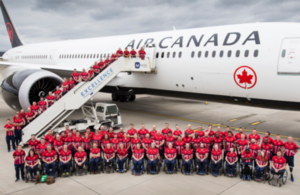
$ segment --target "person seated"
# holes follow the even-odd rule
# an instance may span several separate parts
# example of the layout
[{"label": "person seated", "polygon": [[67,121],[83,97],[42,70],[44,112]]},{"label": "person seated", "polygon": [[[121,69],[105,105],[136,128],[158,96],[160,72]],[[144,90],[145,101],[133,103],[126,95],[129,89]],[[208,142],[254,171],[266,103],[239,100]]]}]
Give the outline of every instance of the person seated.
[{"label": "person seated", "polygon": [[34,181],[34,176],[38,175],[37,174],[37,170],[39,161],[38,162],[38,157],[33,149],[30,149],[27,156],[26,155],[25,162],[25,166],[27,170],[27,172],[29,172],[31,177],[31,181]]},{"label": "person seated", "polygon": [[65,77],[63,80],[62,86],[61,84],[63,93],[62,95],[65,95],[69,90],[69,84],[67,79]]},{"label": "person seated", "polygon": [[157,148],[156,149],[155,144],[156,143],[152,142],[149,149],[147,151],[148,163],[150,171],[150,173],[155,174],[156,172],[156,166],[158,162],[159,156],[159,152]]},{"label": "person seated", "polygon": [[55,101],[55,97],[50,90],[49,93],[46,99],[47,99],[48,108],[53,105]]},{"label": "person seated", "polygon": [[131,58],[136,58],[136,52],[133,47],[132,50],[131,49],[130,54]]},{"label": "person seated", "polygon": [[31,122],[35,119],[36,116],[36,113],[31,110],[31,108],[28,108],[28,112],[26,114],[26,118],[29,124]]},{"label": "person seated", "polygon": [[38,103],[39,107],[42,108],[42,109],[44,112],[47,108],[47,102],[43,100],[45,99],[42,97],[40,97],[40,101]]},{"label": "person seated", "polygon": [[90,67],[90,70],[88,70],[89,78],[89,80],[92,80],[94,76],[94,71],[93,67]]},{"label": "person seated", "polygon": [[72,156],[72,152],[68,149],[68,144],[64,144],[63,146],[63,150],[60,151],[59,156],[60,163],[59,165],[62,171],[62,176],[69,176],[70,169]]},{"label": "person seated", "polygon": [[75,84],[78,84],[80,81],[80,75],[75,68],[74,71],[71,76],[72,76],[74,81],[75,81]]},{"label": "person seated", "polygon": [[119,48],[116,53],[117,56],[119,57],[123,56],[123,50],[122,52],[121,48]]},{"label": "person seated", "polygon": [[110,58],[108,56],[104,61],[105,67],[104,68],[108,66],[110,66],[108,65],[112,62],[108,59]]},{"label": "person seated", "polygon": [[133,153],[133,157],[132,155],[134,168],[135,174],[137,176],[139,176],[141,173],[141,169],[143,172],[143,165],[144,153],[144,149],[141,148],[141,146],[140,142],[136,144],[136,148],[132,151]]},{"label": "person seated", "polygon": [[186,175],[190,175],[190,169],[193,157],[193,151],[190,147],[190,144],[188,143],[185,144],[185,149],[183,149],[182,153],[182,157],[184,170],[184,174]]},{"label": "person seated", "polygon": [[256,179],[254,180],[259,181],[260,181],[261,177],[261,173],[265,170],[268,165],[268,159],[263,151],[261,151],[259,156],[257,157],[256,162],[257,166],[256,167]]},{"label": "person seated", "polygon": [[124,163],[126,162],[128,154],[128,152],[126,148],[124,148],[124,144],[122,142],[119,144],[119,148],[117,150],[117,157],[118,157],[117,161],[119,172],[122,173],[124,172]]},{"label": "person seated", "polygon": [[[96,62],[95,62],[92,68],[93,68],[95,76],[96,75],[100,73],[100,65]],[[99,61],[99,63],[100,63],[100,62]]]},{"label": "person seated", "polygon": [[112,166],[114,161],[115,155],[115,150],[112,148],[110,143],[108,143],[107,142],[106,147],[103,152],[103,157],[104,157],[103,161],[105,165]]},{"label": "person seated", "polygon": [[242,179],[244,180],[246,179],[246,175],[247,175],[247,179],[250,180],[251,180],[250,171],[249,165],[252,165],[253,155],[252,151],[251,153],[249,147],[247,147],[244,152],[243,151],[241,156],[243,168],[242,169]]},{"label": "person seated", "polygon": [[145,59],[146,52],[145,52],[143,47],[141,47],[141,49],[137,52],[139,53],[139,57],[143,60]]},{"label": "person seated", "polygon": [[52,169],[52,177],[55,178],[56,168],[57,153],[53,150],[52,151],[52,147],[49,143],[47,146],[47,149],[43,152],[42,156],[42,160],[44,163],[45,169],[46,167],[46,172],[48,176],[51,176],[50,171],[50,165]]},{"label": "person seated", "polygon": [[103,60],[101,58],[98,64],[98,65],[100,69],[99,73],[103,70],[104,64]]},{"label": "person seated", "polygon": [[125,58],[128,58],[130,53],[127,48],[125,48],[124,55]]},{"label": "person seated", "polygon": [[70,77],[68,81],[69,86],[69,90],[73,89],[75,86],[75,82],[73,78],[74,77]]},{"label": "person seated", "polygon": [[228,153],[227,153],[225,158],[226,162],[227,176],[232,177],[233,177],[234,171],[235,173],[236,162],[238,161],[238,157],[233,147],[231,147]]},{"label": "person seated", "polygon": [[204,144],[202,143],[200,143],[200,147],[196,150],[196,162],[198,165],[198,174],[203,175],[205,174],[205,169],[207,162],[208,155],[208,151],[205,147],[204,149]]},{"label": "person seated", "polygon": [[88,81],[89,77],[89,75],[86,71],[84,67],[82,71],[80,74],[81,81],[85,82]]},{"label": "person seated", "polygon": [[[84,168],[83,167],[86,163],[87,156],[85,152],[83,150],[82,146],[79,146],[78,148],[78,152],[75,153],[74,158],[75,162],[75,166],[76,170],[80,169]],[[77,171],[74,172],[77,173]]]},{"label": "person seated", "polygon": [[37,116],[38,112],[39,106],[37,105],[35,101],[33,101],[33,103],[30,107],[31,111],[33,111]]},{"label": "person seated", "polygon": [[112,63],[118,59],[117,55],[114,53],[111,55],[111,63]]},{"label": "person seated", "polygon": [[165,149],[164,158],[165,156],[165,161],[168,173],[172,174],[175,166],[176,160],[176,156],[177,154],[176,149],[173,148],[173,144],[172,143],[168,143],[168,148]]},{"label": "person seated", "polygon": [[282,155],[282,154],[281,150],[278,150],[277,153],[277,155],[272,158],[271,165],[271,173],[276,174],[281,174],[280,178],[282,178],[282,174],[283,174],[287,164],[286,160]]},{"label": "person seated", "polygon": [[211,162],[212,170],[212,174],[216,177],[218,176],[219,170],[222,165],[222,150],[218,148],[220,147],[218,145],[214,145],[214,148],[211,153]]},{"label": "person seated", "polygon": [[54,93],[56,101],[58,101],[62,96],[62,92],[59,87],[58,85],[56,88],[56,91]]}]

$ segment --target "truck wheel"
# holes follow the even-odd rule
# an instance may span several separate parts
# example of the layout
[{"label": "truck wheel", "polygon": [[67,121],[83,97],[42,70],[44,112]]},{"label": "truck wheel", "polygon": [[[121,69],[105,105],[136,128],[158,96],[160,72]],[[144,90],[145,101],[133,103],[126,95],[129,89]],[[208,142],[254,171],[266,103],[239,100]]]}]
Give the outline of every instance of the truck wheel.
[{"label": "truck wheel", "polygon": [[127,100],[131,101],[134,101],[136,97],[136,95],[130,95],[129,99]]},{"label": "truck wheel", "polygon": [[125,102],[126,100],[126,96],[124,95],[120,95],[119,98],[120,103],[121,102]]},{"label": "truck wheel", "polygon": [[118,101],[119,100],[119,96],[117,94],[113,93],[112,94],[111,96],[113,101]]}]

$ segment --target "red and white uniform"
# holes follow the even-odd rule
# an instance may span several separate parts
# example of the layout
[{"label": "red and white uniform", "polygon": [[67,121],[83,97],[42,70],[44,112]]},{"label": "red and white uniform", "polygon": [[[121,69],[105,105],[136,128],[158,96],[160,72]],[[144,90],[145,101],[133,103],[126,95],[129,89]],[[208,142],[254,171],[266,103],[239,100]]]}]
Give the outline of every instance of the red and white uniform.
[{"label": "red and white uniform", "polygon": [[270,159],[272,147],[272,145],[268,143],[269,144],[265,144],[264,141],[261,145],[261,150],[264,151],[265,154],[268,159]]},{"label": "red and white uniform", "polygon": [[96,73],[99,73],[100,71],[100,65],[98,63],[97,65],[93,65],[93,68]]},{"label": "red and white uniform", "polygon": [[176,153],[176,149],[172,148],[171,149],[167,148],[166,147],[164,154],[169,158],[174,158],[177,152]]},{"label": "red and white uniform", "polygon": [[32,140],[28,141],[28,146],[32,147],[30,148],[33,149],[36,153],[38,149],[37,150],[37,146],[38,146],[40,142],[36,139],[34,140],[30,139]]},{"label": "red and white uniform", "polygon": [[120,149],[122,148],[118,148],[117,153],[121,158],[125,157],[128,153],[127,149],[126,148]]},{"label": "red and white uniform", "polygon": [[15,130],[21,130],[22,128],[23,119],[19,117],[18,119],[16,118],[13,119],[13,122],[17,125],[13,125],[15,126]]},{"label": "red and white uniform", "polygon": [[112,147],[113,147],[115,151],[117,151],[118,145],[120,141],[118,138],[116,139],[111,139],[110,141],[112,145]]},{"label": "red and white uniform", "polygon": [[80,75],[81,76],[83,81],[86,81],[88,79],[88,75],[90,75],[86,72],[81,72]]},{"label": "red and white uniform", "polygon": [[204,145],[204,149],[205,148],[209,151],[211,151],[211,147],[212,139],[209,137],[205,138],[207,137],[203,137],[201,141]]},{"label": "red and white uniform", "polygon": [[55,158],[56,156],[57,158],[57,153],[53,150],[50,151],[50,152],[47,150],[45,150],[42,155],[45,160],[45,161],[50,162],[54,160]]},{"label": "red and white uniform", "polygon": [[38,104],[41,109],[42,107],[42,109],[44,112],[47,108],[47,102],[45,101],[39,101]]},{"label": "red and white uniform", "polygon": [[281,151],[281,149],[284,145],[283,141],[281,140],[277,141],[275,138],[272,142],[273,147],[272,150],[272,151],[275,155],[280,148]]},{"label": "red and white uniform", "polygon": [[90,148],[91,138],[84,138],[86,137],[82,138],[82,141],[84,150],[89,150]]},{"label": "red and white uniform", "polygon": [[75,83],[75,81],[74,80],[70,81],[72,80],[68,80],[69,88],[70,91],[73,87],[74,89]]},{"label": "red and white uniform", "polygon": [[175,135],[176,140],[178,136],[181,135],[182,135],[182,131],[180,130],[175,130],[173,133],[174,137]]},{"label": "red and white uniform", "polygon": [[53,95],[50,96],[49,94],[46,99],[50,101],[49,103],[48,101],[48,106],[50,106],[54,104],[55,103],[51,101],[55,100],[55,96]]},{"label": "red and white uniform", "polygon": [[200,159],[203,159],[207,153],[208,156],[208,150],[206,148],[200,149],[202,148],[198,148],[196,151],[196,153],[199,155]]},{"label": "red and white uniform", "polygon": [[132,150],[136,149],[138,143],[142,144],[141,143],[141,141],[138,137],[137,139],[132,138],[131,140]]},{"label": "red and white uniform", "polygon": [[116,55],[119,56],[123,55],[123,51],[121,50],[117,50]]},{"label": "red and white uniform", "polygon": [[92,139],[94,144],[95,142],[99,148],[101,144],[101,141],[102,137],[100,133],[99,135],[94,134]]},{"label": "red and white uniform", "polygon": [[220,149],[219,148],[217,152],[214,148],[211,153],[212,156],[214,160],[219,160],[220,157],[222,157],[222,150]]},{"label": "red and white uniform", "polygon": [[192,139],[193,149],[195,152],[200,146],[200,144],[202,139],[199,137],[198,138],[194,138]]},{"label": "red and white uniform", "polygon": [[[248,153],[247,154],[245,150],[243,153],[242,151],[241,158],[246,158],[253,157],[253,153],[251,151]],[[252,161],[253,160],[249,159],[248,160],[244,160],[242,161],[248,163]]]},{"label": "red and white uniform", "polygon": [[246,139],[242,140],[241,139],[237,141],[237,147],[239,152],[241,152],[247,147],[248,143],[248,141]]},{"label": "red and white uniform", "polygon": [[285,142],[284,146],[285,148],[284,155],[289,156],[294,156],[298,150],[298,146],[293,142],[290,144],[287,142]]},{"label": "red and white uniform", "polygon": [[[96,148],[93,148],[90,150],[91,154],[97,154],[95,155],[100,154],[100,149],[98,148],[94,149]],[[96,157],[91,157],[94,158],[98,158]]]},{"label": "red and white uniform", "polygon": [[[224,130],[223,135],[224,138],[228,136],[228,131],[225,131]],[[234,136],[234,133],[232,131],[232,136]]]},{"label": "red and white uniform", "polygon": [[145,147],[145,149],[149,149],[151,145],[151,144],[153,141],[151,138],[147,139],[148,138],[144,138],[143,141],[143,143]]},{"label": "red and white uniform", "polygon": [[62,96],[62,91],[60,90],[56,90],[54,93],[56,100],[59,100]]},{"label": "red and white uniform", "polygon": [[104,65],[104,62],[100,62],[99,61],[98,66],[100,66],[100,69],[102,69]]},{"label": "red and white uniform", "polygon": [[185,133],[183,134],[188,133],[188,135],[193,135],[194,134],[194,130],[192,129],[187,129],[183,132]]},{"label": "red and white uniform", "polygon": [[94,74],[94,70],[88,70],[89,77],[92,78]]},{"label": "red and white uniform", "polygon": [[114,138],[114,136],[115,132],[107,132],[107,133],[109,136],[110,140]]},{"label": "red and white uniform", "polygon": [[210,132],[209,133],[208,135],[212,140],[215,135],[214,131],[212,130],[209,132],[209,130],[207,130],[209,129],[205,130],[205,134],[206,133]]},{"label": "red and white uniform", "polygon": [[[92,140],[94,133],[93,132],[89,132],[89,138]],[[84,134],[84,138],[87,133],[86,131]]]},{"label": "red and white uniform", "polygon": [[63,161],[67,161],[72,154],[73,153],[69,150],[66,151],[62,150],[62,152],[61,150],[59,154]]},{"label": "red and white uniform", "polygon": [[258,161],[258,165],[264,165],[268,162],[268,158],[267,157],[265,162],[264,163],[261,156],[259,155],[256,160]]},{"label": "red and white uniform", "polygon": [[[28,118],[30,118],[34,116],[35,114],[35,112],[31,111],[29,112],[27,112],[26,115]],[[32,120],[34,119],[28,119],[31,121]]]},{"label": "red and white uniform", "polygon": [[146,52],[143,50],[139,50],[139,55],[141,58],[142,59],[146,58],[145,57]]},{"label": "red and white uniform", "polygon": [[73,71],[72,76],[75,81],[79,81],[79,77],[80,75],[77,71],[76,73],[74,72]]},{"label": "red and white uniform", "polygon": [[136,51],[130,51],[130,55],[136,55]]},{"label": "red and white uniform", "polygon": [[68,146],[68,150],[73,150],[73,138],[71,137],[66,137],[64,140],[64,144],[67,144]]},{"label": "red and white uniform", "polygon": [[123,143],[125,149],[126,148],[127,149],[131,143],[131,139],[128,137],[125,139],[124,137],[121,142]]},{"label": "red and white uniform", "polygon": [[232,146],[234,148],[236,140],[237,139],[233,136],[229,137],[228,135],[227,137],[225,137],[226,144],[225,149],[227,151],[229,151]]},{"label": "red and white uniform", "polygon": [[63,92],[65,93],[69,91],[69,85],[68,81],[62,83]]},{"label": "red and white uniform", "polygon": [[76,148],[73,148],[73,149],[75,152],[77,147],[77,150],[79,146],[82,146],[82,137],[80,136],[78,137],[73,137],[73,142]]},{"label": "red and white uniform", "polygon": [[149,148],[147,152],[148,156],[149,154],[150,159],[154,159],[159,156],[159,152],[157,148],[152,149],[154,148]]},{"label": "red and white uniform", "polygon": [[131,136],[135,136],[133,135],[138,132],[137,131],[136,129],[130,129],[128,130],[127,131],[128,135]]},{"label": "red and white uniform", "polygon": [[[10,129],[15,126],[11,123],[12,124],[6,124],[5,123],[4,128]],[[14,136],[14,131],[7,131],[6,134],[6,136]]]},{"label": "red and white uniform", "polygon": [[219,136],[219,138],[215,137],[214,136],[213,141],[214,145],[218,145],[219,149],[222,149],[223,140],[222,136]]},{"label": "red and white uniform", "polygon": [[[103,149],[106,149],[107,148],[107,144],[110,143],[110,140],[106,140],[104,138],[101,142],[101,147],[102,145]],[[112,149],[114,150],[113,147]]]},{"label": "red and white uniform", "polygon": [[237,159],[237,153],[236,152],[230,153],[232,152],[228,152],[227,155],[226,155],[229,162],[232,163]]},{"label": "red and white uniform", "polygon": [[282,155],[279,159],[277,156],[274,156],[272,159],[273,164],[276,169],[279,169],[285,166],[286,166],[286,160]]},{"label": "red and white uniform", "polygon": [[79,162],[81,162],[85,159],[83,158],[87,156],[85,152],[83,151],[81,152],[76,152],[74,156],[74,158]]},{"label": "red and white uniform", "polygon": [[182,154],[182,158],[186,160],[192,158],[193,156],[193,150],[189,149],[190,150],[184,149],[183,148]]},{"label": "red and white uniform", "polygon": [[168,136],[165,137],[166,147],[168,147],[169,143],[171,143],[173,148],[174,146],[174,145],[176,138],[173,136],[170,137]]},{"label": "red and white uniform", "polygon": [[203,130],[201,131],[197,130],[193,132],[195,133],[193,134],[198,134],[200,138],[204,137],[204,131]]},{"label": "red and white uniform", "polygon": [[150,136],[152,140],[157,133],[157,131],[150,131]]},{"label": "red and white uniform", "polygon": [[120,141],[121,142],[124,137],[124,132],[120,133],[122,132],[118,132],[117,135],[117,136]]},{"label": "red and white uniform", "polygon": [[251,139],[255,139],[257,143],[259,140],[260,142],[260,135],[256,134],[255,135],[251,134],[249,136],[249,141],[251,141]]},{"label": "red and white uniform", "polygon": [[138,132],[138,134],[141,140],[143,140],[148,132],[150,132],[146,129],[140,129]]},{"label": "red and white uniform", "polygon": [[130,52],[125,50],[124,53],[125,56],[128,56]]},{"label": "red and white uniform", "polygon": [[105,130],[101,131],[103,130],[100,130],[99,133],[102,137],[106,136],[104,135],[107,134],[109,133]]},{"label": "red and white uniform", "polygon": [[144,149],[134,149],[133,152],[134,157],[138,159],[140,159],[144,153]]},{"label": "red and white uniform", "polygon": [[192,139],[193,138],[189,137],[184,136],[182,139],[182,142],[183,140],[186,144],[187,143],[191,144],[192,140]]},{"label": "red and white uniform", "polygon": [[45,143],[44,145],[40,143],[39,145],[38,143],[37,150],[38,150],[40,155],[42,156],[40,157],[43,157],[43,153],[47,148],[48,143]]},{"label": "red and white uniform", "polygon": [[32,156],[33,157],[29,156],[26,156],[25,160],[27,164],[32,166],[33,165],[37,163],[38,161],[38,156],[36,155]]},{"label": "red and white uniform", "polygon": [[[159,145],[164,141],[164,137],[163,134],[158,135],[156,134],[153,139],[154,140],[156,145],[158,146]],[[163,149],[163,145],[161,145],[161,147],[160,145],[158,149],[161,150]]]},{"label": "red and white uniform", "polygon": [[253,158],[256,159],[258,155],[258,154],[261,150],[259,145],[257,144],[252,144],[252,142],[249,146],[250,151],[253,155]]},{"label": "red and white uniform", "polygon": [[263,137],[262,141],[263,143],[265,139],[268,139],[268,143],[271,144],[272,144],[273,140],[270,136],[268,137]]},{"label": "red and white uniform", "polygon": [[15,150],[13,154],[14,160],[14,164],[24,164],[25,162],[25,154],[24,150],[21,150],[20,153],[17,149],[16,152]]},{"label": "red and white uniform", "polygon": [[170,130],[172,133],[172,131],[169,127],[168,129],[164,128],[163,130],[162,128],[161,135],[162,133],[165,138]]},{"label": "red and white uniform", "polygon": [[49,135],[48,133],[45,137],[45,141],[52,145],[53,147],[54,140],[55,140],[53,136],[54,135]]},{"label": "red and white uniform", "polygon": [[235,136],[235,137],[237,141],[241,139],[241,135],[244,134],[244,138],[247,139],[247,134],[244,133],[240,134],[242,133],[237,133]]},{"label": "red and white uniform", "polygon": [[178,155],[181,155],[185,145],[185,142],[183,141],[177,141],[179,140],[175,141],[175,144],[174,144]]},{"label": "red and white uniform", "polygon": [[54,148],[56,148],[59,152],[63,150],[63,142],[64,141],[60,140],[61,141],[55,140],[53,146],[54,144]]},{"label": "red and white uniform", "polygon": [[38,111],[39,107],[38,105],[33,106],[35,105],[31,105],[30,107],[31,111],[36,113]]}]

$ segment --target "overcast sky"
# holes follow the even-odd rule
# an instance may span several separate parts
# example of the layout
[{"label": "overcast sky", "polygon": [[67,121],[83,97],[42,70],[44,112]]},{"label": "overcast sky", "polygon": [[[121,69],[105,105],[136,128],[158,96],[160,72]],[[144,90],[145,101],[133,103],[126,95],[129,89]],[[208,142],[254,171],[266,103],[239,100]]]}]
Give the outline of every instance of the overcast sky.
[{"label": "overcast sky", "polygon": [[[86,38],[105,36],[157,31],[172,30],[173,25],[178,29],[194,28],[198,27],[255,22],[300,22],[300,0],[197,0],[153,0],[149,1],[139,0],[55,0],[3,0],[6,6],[10,15],[24,42],[29,43],[71,39]],[[3,19],[0,19],[0,51],[4,51],[11,48],[5,25]]]}]

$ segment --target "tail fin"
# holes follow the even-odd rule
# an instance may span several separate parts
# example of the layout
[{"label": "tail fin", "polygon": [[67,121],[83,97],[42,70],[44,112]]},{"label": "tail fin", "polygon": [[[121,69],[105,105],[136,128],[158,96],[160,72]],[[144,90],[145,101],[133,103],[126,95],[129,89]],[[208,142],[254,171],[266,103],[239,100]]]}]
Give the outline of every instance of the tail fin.
[{"label": "tail fin", "polygon": [[12,47],[15,47],[23,45],[23,44],[17,31],[10,17],[4,4],[3,0],[1,0],[0,4],[1,8],[5,23],[9,37]]}]

